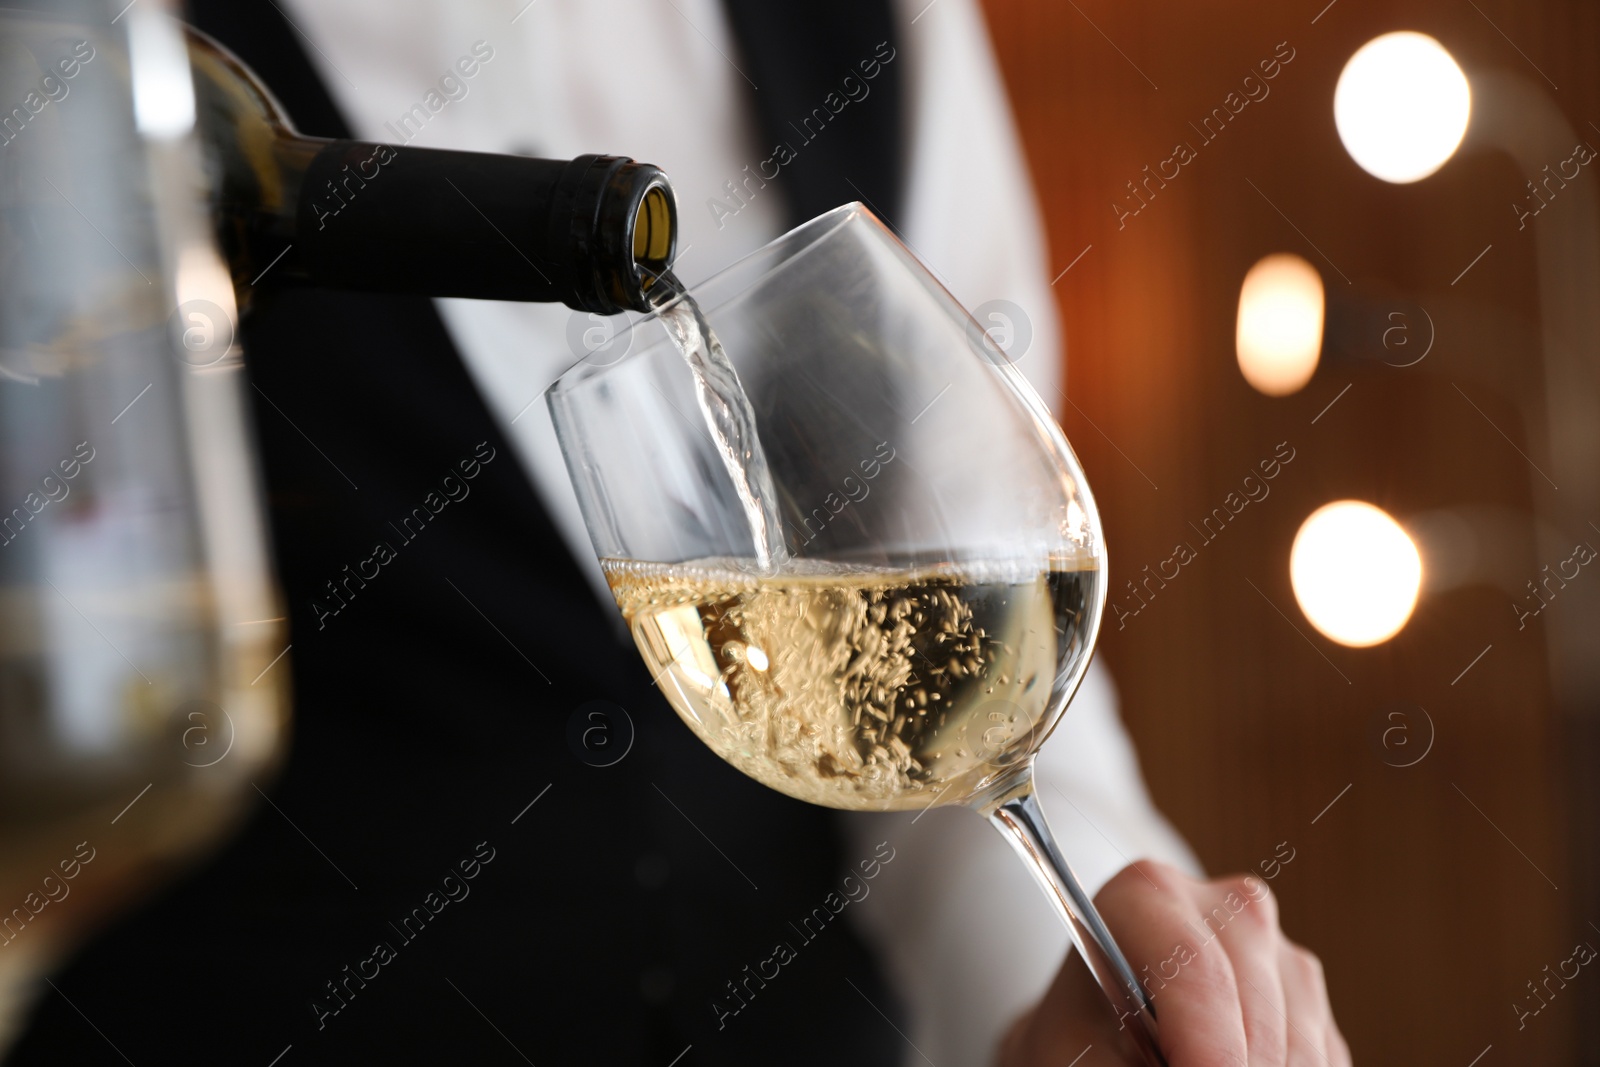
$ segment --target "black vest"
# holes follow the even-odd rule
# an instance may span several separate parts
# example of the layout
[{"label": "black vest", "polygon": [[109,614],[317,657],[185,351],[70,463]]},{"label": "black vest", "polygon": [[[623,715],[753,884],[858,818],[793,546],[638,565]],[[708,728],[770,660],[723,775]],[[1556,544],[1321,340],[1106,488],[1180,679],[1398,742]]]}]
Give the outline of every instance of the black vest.
[{"label": "black vest", "polygon": [[[287,765],[239,834],[192,873],[102,935],[47,987],[11,1064],[229,1063],[628,1064],[892,1064],[903,1058],[900,1011],[845,914],[824,922],[844,866],[872,858],[842,854],[830,814],[767,790],[720,762],[678,721],[575,567],[425,299],[300,290],[264,299],[243,325],[276,554],[290,616],[295,723]],[[787,124],[811,113],[882,41],[897,42],[887,2],[727,0],[764,147],[793,139]],[[849,107],[774,182],[795,223],[862,195],[892,220],[901,196],[903,109],[899,62],[883,68],[867,104]],[[301,39],[271,0],[196,0],[191,15],[263,76],[305,133],[345,137],[346,125],[307,60]],[[427,524],[402,522],[466,460],[478,473]],[[597,725],[631,749],[610,767],[581,733]],[[376,579],[348,582],[380,540],[395,548]]]}]

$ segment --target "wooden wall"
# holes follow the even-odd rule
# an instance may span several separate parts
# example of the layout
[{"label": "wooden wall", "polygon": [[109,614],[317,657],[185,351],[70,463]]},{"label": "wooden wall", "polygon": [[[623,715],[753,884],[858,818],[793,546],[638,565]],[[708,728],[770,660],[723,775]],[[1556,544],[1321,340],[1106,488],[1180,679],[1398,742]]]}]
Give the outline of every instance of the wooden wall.
[{"label": "wooden wall", "polygon": [[[1116,676],[1153,792],[1213,872],[1253,868],[1287,840],[1296,858],[1275,881],[1287,930],[1325,960],[1338,1014],[1358,1062],[1457,1065],[1528,1064],[1571,1064],[1593,1040],[1600,975],[1584,973],[1519,1030],[1515,1004],[1583,939],[1600,946],[1600,914],[1585,900],[1586,824],[1573,806],[1569,769],[1584,733],[1552,708],[1541,627],[1518,631],[1508,589],[1476,584],[1424,597],[1410,625],[1388,645],[1353,651],[1322,639],[1298,611],[1288,580],[1288,552],[1299,523],[1320,504],[1349,496],[1372,501],[1399,517],[1466,507],[1511,517],[1493,550],[1500,572],[1535,578],[1542,563],[1529,533],[1541,443],[1524,423],[1516,383],[1539,380],[1538,285],[1531,234],[1515,230],[1522,178],[1505,156],[1465,153],[1431,178],[1411,186],[1389,186],[1362,173],[1342,150],[1332,121],[1332,91],[1345,59],[1367,39],[1392,29],[1419,29],[1440,39],[1469,70],[1501,69],[1548,88],[1571,122],[1600,146],[1599,10],[1576,0],[1335,0],[1113,3],[1109,0],[984,0],[1047,219],[1055,272],[1081,257],[1053,286],[1066,325],[1070,400],[1064,426],[1085,464],[1108,528],[1114,600],[1138,608],[1123,584],[1189,541],[1199,555],[1133,616],[1109,614],[1099,648]],[[1320,269],[1333,304],[1365,303],[1370,316],[1340,341],[1381,358],[1384,307],[1404,308],[1420,343],[1419,305],[1437,330],[1435,348],[1415,367],[1329,358],[1305,390],[1281,400],[1258,395],[1241,379],[1232,350],[1238,283],[1257,257],[1295,251]],[[1434,726],[1434,747],[1415,767],[1388,766],[1372,724],[1397,699],[1424,707]],[[1283,441],[1295,450],[1265,499],[1248,507],[1210,544],[1192,529]],[[1293,51],[1262,99],[1249,105],[1209,144],[1192,127],[1264,60]],[[1181,140],[1197,145],[1196,157],[1136,215],[1120,218],[1113,206]],[[1453,285],[1460,271],[1489,244],[1494,248]],[[1419,746],[1428,727],[1411,716]]]}]

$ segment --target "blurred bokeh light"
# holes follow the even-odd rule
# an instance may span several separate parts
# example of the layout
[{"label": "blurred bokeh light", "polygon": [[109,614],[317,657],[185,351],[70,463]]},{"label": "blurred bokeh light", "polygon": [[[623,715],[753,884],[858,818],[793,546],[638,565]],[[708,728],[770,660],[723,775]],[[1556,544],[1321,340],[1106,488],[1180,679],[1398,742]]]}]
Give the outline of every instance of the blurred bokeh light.
[{"label": "blurred bokeh light", "polygon": [[1455,152],[1467,130],[1471,109],[1471,91],[1466,77],[1450,53],[1433,37],[1403,30],[1379,36],[1357,50],[1342,70],[1334,95],[1334,116],[1339,135],[1350,156],[1369,174],[1392,183],[1413,183],[1437,171]]},{"label": "blurred bokeh light", "polygon": [[1414,543],[1401,526],[1381,508],[1360,501],[1346,500],[1328,504],[1314,511],[1299,528],[1290,556],[1291,587],[1303,612],[1320,633],[1332,640],[1351,647],[1371,647],[1396,635],[1409,619],[1416,603],[1422,579],[1422,560]]},{"label": "blurred bokeh light", "polygon": [[1305,260],[1293,254],[1279,253],[1260,259],[1246,275],[1241,287],[1236,330],[1236,352],[1242,374],[1255,389],[1268,396],[1284,396],[1298,391],[1310,380],[1318,364],[1324,321],[1324,293],[1319,273]]}]

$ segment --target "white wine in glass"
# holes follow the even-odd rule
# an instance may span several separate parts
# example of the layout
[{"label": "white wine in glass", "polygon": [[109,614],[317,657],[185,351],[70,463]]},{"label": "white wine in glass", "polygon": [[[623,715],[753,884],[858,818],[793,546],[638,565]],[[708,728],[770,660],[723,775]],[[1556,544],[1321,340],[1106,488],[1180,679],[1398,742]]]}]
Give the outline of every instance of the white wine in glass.
[{"label": "white wine in glass", "polygon": [[1034,797],[1032,763],[1085,672],[1104,607],[1105,552],[1093,499],[1061,430],[1027,381],[933,276],[867,209],[855,203],[821,216],[687,292],[670,274],[656,278],[659,312],[634,324],[620,360],[570,368],[547,393],[553,423],[601,566],[644,660],[681,719],[720,757],[763,784],[804,801],[843,809],[881,811],[963,804],[988,817],[1026,862],[1148,1064],[1162,1064],[1152,1004],[1057,848]]},{"label": "white wine in glass", "polygon": [[1028,758],[1034,731],[1045,722],[1062,644],[1073,645],[1098,580],[1092,559],[1064,559],[1038,566],[992,564],[890,571],[803,562],[771,576],[751,574],[714,560],[672,565],[602,560],[614,596],[654,677],[687,723],[721,758],[768,786],[807,802],[854,810],[901,810],[977,800],[996,771]]}]

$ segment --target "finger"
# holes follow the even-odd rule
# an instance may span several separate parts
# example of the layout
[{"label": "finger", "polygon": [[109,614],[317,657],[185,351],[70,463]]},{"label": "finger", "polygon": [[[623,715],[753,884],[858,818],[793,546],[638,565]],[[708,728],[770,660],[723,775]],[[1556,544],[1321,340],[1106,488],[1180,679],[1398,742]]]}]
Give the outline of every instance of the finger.
[{"label": "finger", "polygon": [[1132,1061],[1120,1057],[1115,1017],[1084,961],[1073,951],[1065,959],[1042,1000],[1015,1022],[1003,1039],[998,1062],[1003,1065],[1026,1065],[1037,1067],[1117,1067]]},{"label": "finger", "polygon": [[1313,953],[1284,939],[1280,949],[1279,969],[1282,975],[1288,1017],[1295,1024],[1289,1035],[1290,1054],[1288,1062],[1292,1067],[1326,1065],[1330,1067],[1347,1067],[1351,1062],[1349,1052],[1333,1019],[1321,962]]},{"label": "finger", "polygon": [[1151,995],[1158,1020],[1159,1042],[1172,1067],[1214,1067],[1246,1064],[1248,1047],[1240,1006],[1240,994],[1227,953],[1212,945],[1209,952],[1202,948],[1200,912],[1194,901],[1200,883],[1163,864],[1141,860],[1120,871],[1096,896],[1096,905],[1138,978]]},{"label": "finger", "polygon": [[1353,1058],[1349,1047],[1335,1022],[1328,1031],[1327,1055],[1333,1067],[1353,1067]]},{"label": "finger", "polygon": [[1250,1067],[1282,1067],[1287,1062],[1292,1015],[1286,1011],[1279,947],[1285,942],[1278,928],[1277,904],[1264,882],[1249,876],[1204,883],[1197,895],[1203,933],[1211,940],[1202,946],[1202,952],[1226,952],[1238,985]]}]

